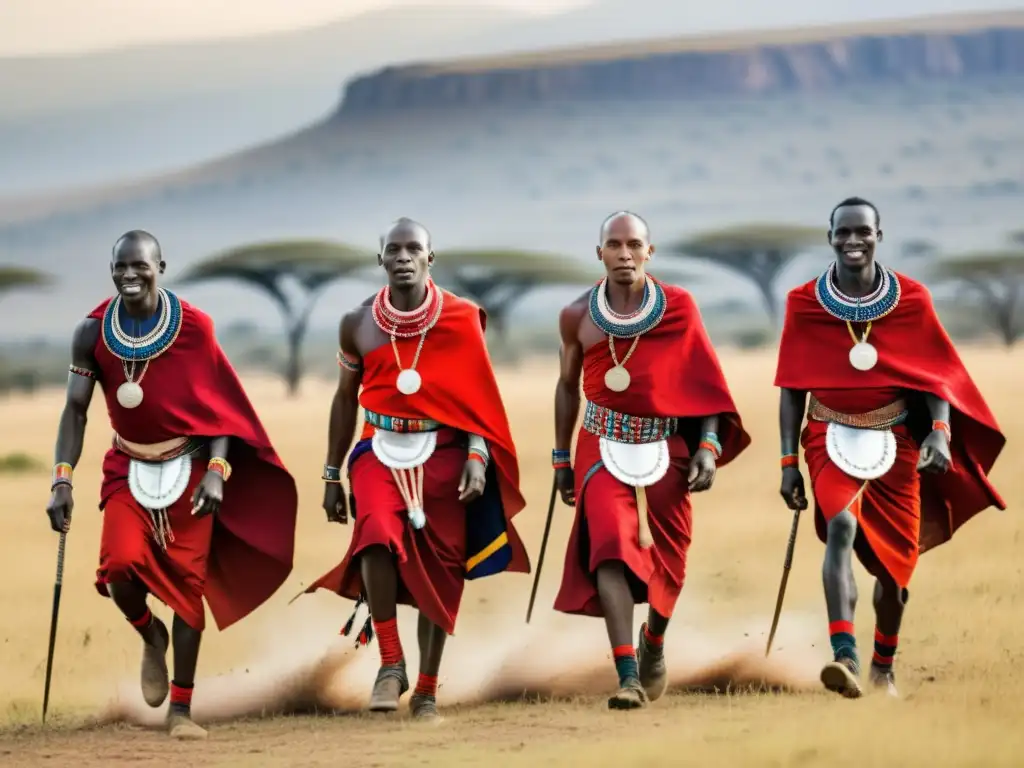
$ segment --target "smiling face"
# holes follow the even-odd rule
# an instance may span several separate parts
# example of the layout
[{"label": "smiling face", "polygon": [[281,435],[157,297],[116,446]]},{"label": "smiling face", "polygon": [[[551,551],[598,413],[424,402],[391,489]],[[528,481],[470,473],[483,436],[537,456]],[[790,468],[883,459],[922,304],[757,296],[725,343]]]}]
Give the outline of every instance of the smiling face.
[{"label": "smiling face", "polygon": [[111,273],[115,288],[128,307],[145,305],[155,303],[158,276],[164,272],[165,264],[162,258],[159,243],[151,236],[143,234],[129,233],[118,240],[114,247],[111,265]]},{"label": "smiling face", "polygon": [[829,242],[835,252],[837,259],[841,265],[851,270],[859,270],[873,262],[877,245],[882,239],[882,232],[878,226],[878,220],[874,209],[866,205],[852,205],[838,208],[834,213],[832,227],[829,233]]},{"label": "smiling face", "polygon": [[631,285],[644,277],[646,263],[654,252],[654,246],[649,243],[649,234],[646,225],[638,218],[630,214],[622,214],[608,221],[602,232],[602,243],[597,248],[597,255],[606,268],[609,282],[622,285]]},{"label": "smiling face", "polygon": [[430,247],[430,236],[424,227],[413,222],[400,222],[390,229],[383,239],[379,263],[386,270],[390,287],[401,290],[407,290],[415,286],[425,283],[430,265],[434,257]]}]

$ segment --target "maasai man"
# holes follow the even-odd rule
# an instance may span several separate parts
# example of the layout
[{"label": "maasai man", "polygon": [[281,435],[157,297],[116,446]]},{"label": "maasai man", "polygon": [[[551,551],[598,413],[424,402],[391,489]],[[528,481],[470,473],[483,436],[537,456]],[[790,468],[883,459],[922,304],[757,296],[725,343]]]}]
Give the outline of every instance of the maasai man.
[{"label": "maasai man", "polygon": [[[190,705],[201,635],[205,627],[204,596],[219,628],[224,629],[253,611],[272,595],[291,572],[297,504],[296,485],[275,452],[230,363],[217,342],[210,317],[157,284],[166,267],[159,244],[149,232],[129,231],[115,243],[110,270],[117,294],[94,309],[74,332],[66,403],[59,424],[48,514],[54,531],[69,530],[73,506],[72,473],[81,456],[89,406],[97,381],[102,387],[114,436],[104,461],[99,505],[104,514],[96,585],[101,595],[109,596],[144,640],[140,685],[146,703],[160,707],[171,690],[167,725],[172,738],[204,738],[207,732],[191,720]],[[149,593],[174,611],[171,632],[147,607]],[[173,639],[174,677],[169,687],[165,652]]]},{"label": "maasai man", "polygon": [[[373,687],[369,707],[374,712],[395,711],[409,684],[396,616],[398,602],[419,609],[419,678],[409,705],[414,717],[437,722],[436,694],[441,658],[447,634],[453,634],[465,581],[507,571],[529,573],[529,559],[511,519],[526,506],[520,491],[517,456],[485,342],[486,313],[474,304],[437,287],[428,273],[434,259],[430,235],[423,226],[403,217],[381,238],[378,263],[386,272],[388,284],[341,320],[339,332],[339,383],[331,408],[323,503],[329,521],[347,524],[348,513],[341,468],[346,455],[354,529],[347,552],[340,564],[305,590],[324,589],[368,605],[370,615],[356,641],[365,644],[376,633],[382,662]],[[365,424],[350,454],[361,405]],[[348,635],[356,614],[342,632]]]},{"label": "maasai man", "polygon": [[[897,695],[893,665],[909,585],[919,554],[946,541],[971,517],[991,505],[1004,510],[1005,504],[986,477],[1006,441],[938,319],[927,287],[874,261],[876,246],[883,240],[878,209],[866,200],[848,197],[832,210],[828,239],[837,257],[821,276],[789,292],[775,383],[780,389],[780,424],[782,453],[781,495],[790,509],[805,509],[807,501],[797,453],[802,444],[813,490],[816,532],[825,545],[823,581],[834,660],[824,667],[820,677],[825,688],[854,699],[862,694],[854,626],[857,591],[851,563],[853,552],[876,580],[873,598],[876,622],[869,681],[891,695]],[[805,409],[809,420],[801,435]]]},{"label": "maasai man", "polygon": [[[563,502],[577,509],[565,559],[563,579],[554,607],[560,612],[604,617],[620,685],[607,704],[614,709],[637,709],[662,695],[668,683],[663,648],[665,632],[684,582],[687,553],[692,533],[690,493],[709,490],[717,468],[735,458],[749,443],[693,297],[684,289],[659,282],[645,272],[654,250],[646,223],[638,215],[621,211],[604,220],[596,253],[608,275],[560,313],[560,377],[556,388],[554,469]],[[570,446],[580,408],[580,374],[587,403],[574,461],[570,463]],[[648,621],[642,625],[636,649],[632,642],[634,604],[649,603]]]}]

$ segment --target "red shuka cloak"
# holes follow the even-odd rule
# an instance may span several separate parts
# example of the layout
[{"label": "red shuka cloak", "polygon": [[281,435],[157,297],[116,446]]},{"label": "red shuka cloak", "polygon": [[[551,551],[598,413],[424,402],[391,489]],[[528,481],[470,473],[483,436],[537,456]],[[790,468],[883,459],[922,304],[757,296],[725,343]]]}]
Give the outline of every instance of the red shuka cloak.
[{"label": "red shuka cloak", "polygon": [[[127,410],[117,402],[116,391],[124,379],[121,361],[107,349],[101,334],[95,350],[111,424],[115,432],[129,442],[152,444],[180,437],[232,437],[227,459],[233,469],[216,519],[207,572],[205,596],[217,626],[223,630],[256,609],[277,591],[292,571],[298,499],[295,482],[276,453],[229,360],[216,340],[212,320],[203,312],[181,300],[182,316],[180,332],[170,348],[150,362],[142,383],[145,395],[138,408]],[[127,455],[111,447],[104,458],[100,510],[114,493],[127,486],[129,459]],[[102,323],[110,298],[88,315]]]},{"label": "red shuka cloak", "polygon": [[[922,553],[949,540],[960,526],[990,505],[1002,510],[1006,505],[987,477],[1006,441],[985,401],[967,371],[935,311],[929,291],[924,285],[896,272],[902,290],[899,304],[890,314],[872,324],[870,341],[878,351],[878,363],[871,371],[858,371],[849,364],[848,354],[853,342],[845,323],[828,314],[815,297],[816,279],[792,290],[788,295],[785,322],[780,342],[775,387],[814,392],[862,390],[871,401],[864,407],[865,411],[878,407],[877,390],[921,392],[946,400],[951,406],[952,465],[945,475],[920,474],[921,523],[919,545]],[[819,521],[818,534],[824,541],[824,530]]]},{"label": "red shuka cloak", "polygon": [[[634,597],[641,603],[647,591],[647,601],[661,614],[669,617],[683,583],[690,526],[690,501],[686,485],[687,459],[696,449],[701,436],[701,418],[720,414],[718,433],[723,452],[716,464],[720,467],[732,462],[750,443],[694,299],[686,289],[657,281],[666,292],[667,310],[659,325],[643,335],[626,365],[632,381],[626,392],[616,393],[604,387],[604,374],[614,366],[606,341],[597,342],[585,351],[583,363],[583,392],[586,400],[620,413],[644,417],[679,417],[681,434],[668,439],[673,465],[665,479],[648,489],[649,513],[655,545],[646,551],[638,547],[635,494],[609,475],[603,467],[592,474],[591,470],[600,460],[599,438],[580,428],[573,464],[577,499],[575,518],[566,553],[562,584],[554,608],[562,612],[602,616],[593,574],[595,551],[584,557],[593,542],[601,540],[599,548],[625,562],[629,569],[647,588],[634,584]],[[598,516],[584,511],[584,491],[597,479],[601,485],[590,498],[592,504],[612,504],[616,508]],[[621,361],[628,346],[622,340],[615,345]]]}]

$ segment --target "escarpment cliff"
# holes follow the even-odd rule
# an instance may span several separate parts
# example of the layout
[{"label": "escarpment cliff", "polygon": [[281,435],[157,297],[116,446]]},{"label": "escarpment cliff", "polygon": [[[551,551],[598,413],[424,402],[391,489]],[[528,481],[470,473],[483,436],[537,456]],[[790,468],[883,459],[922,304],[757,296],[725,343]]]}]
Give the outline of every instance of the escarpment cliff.
[{"label": "escarpment cliff", "polygon": [[992,18],[941,17],[857,28],[808,30],[643,42],[570,50],[540,52],[470,60],[392,67],[350,81],[337,114],[346,118],[379,115],[395,110],[475,108],[621,99],[678,99],[813,91],[849,85],[870,86],[928,81],[1024,75],[1024,13],[1011,13]]}]

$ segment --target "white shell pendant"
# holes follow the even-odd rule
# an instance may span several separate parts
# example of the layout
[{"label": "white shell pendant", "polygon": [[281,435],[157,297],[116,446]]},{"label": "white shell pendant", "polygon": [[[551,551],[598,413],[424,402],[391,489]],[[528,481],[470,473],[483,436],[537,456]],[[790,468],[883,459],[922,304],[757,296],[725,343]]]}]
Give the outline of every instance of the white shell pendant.
[{"label": "white shell pendant", "polygon": [[396,383],[398,391],[402,394],[407,396],[415,394],[421,389],[422,379],[418,372],[412,369],[405,369],[399,373]]},{"label": "white shell pendant", "polygon": [[116,399],[121,406],[127,409],[133,409],[139,406],[142,402],[144,397],[142,388],[137,382],[127,381],[118,387],[116,391]]},{"label": "white shell pendant", "polygon": [[852,347],[849,353],[849,361],[853,368],[862,371],[868,371],[874,368],[878,360],[878,354],[876,348],[868,342],[859,342]]},{"label": "white shell pendant", "polygon": [[605,387],[614,392],[623,392],[627,390],[630,385],[631,377],[628,371],[622,365],[616,365],[607,371],[604,378]]}]

